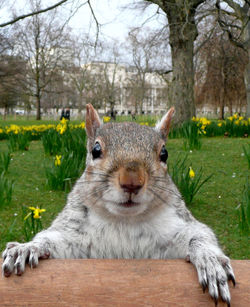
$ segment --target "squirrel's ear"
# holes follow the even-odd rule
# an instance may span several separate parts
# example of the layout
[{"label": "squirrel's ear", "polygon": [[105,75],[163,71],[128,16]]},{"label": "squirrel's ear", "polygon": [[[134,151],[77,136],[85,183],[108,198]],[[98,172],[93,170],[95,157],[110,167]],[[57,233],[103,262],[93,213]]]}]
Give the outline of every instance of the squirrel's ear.
[{"label": "squirrel's ear", "polygon": [[155,129],[160,132],[163,138],[166,138],[168,135],[170,128],[170,126],[171,120],[175,111],[174,107],[171,107],[169,111],[162,117],[161,121],[157,123]]},{"label": "squirrel's ear", "polygon": [[96,129],[100,127],[101,125],[101,121],[99,117],[97,112],[91,104],[87,104],[86,107],[86,131],[87,135],[89,138],[93,138],[95,137]]}]

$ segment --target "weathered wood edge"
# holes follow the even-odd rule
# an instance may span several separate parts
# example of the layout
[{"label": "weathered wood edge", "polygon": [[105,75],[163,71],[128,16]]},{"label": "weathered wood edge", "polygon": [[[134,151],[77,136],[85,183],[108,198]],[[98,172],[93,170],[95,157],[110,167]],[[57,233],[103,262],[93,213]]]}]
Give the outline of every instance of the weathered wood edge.
[{"label": "weathered wood edge", "polygon": [[[41,260],[37,268],[31,270],[27,265],[25,275],[0,278],[0,306],[124,306],[215,306],[208,293],[203,294],[202,290],[198,282],[196,271],[193,265],[182,260],[129,260],[71,259]],[[237,283],[235,289],[230,282],[230,289],[232,298],[231,307],[245,307],[250,306],[250,260],[233,260],[232,264],[235,274]],[[217,306],[227,306],[221,300]],[[2,259],[0,259],[0,265],[2,265]]]}]

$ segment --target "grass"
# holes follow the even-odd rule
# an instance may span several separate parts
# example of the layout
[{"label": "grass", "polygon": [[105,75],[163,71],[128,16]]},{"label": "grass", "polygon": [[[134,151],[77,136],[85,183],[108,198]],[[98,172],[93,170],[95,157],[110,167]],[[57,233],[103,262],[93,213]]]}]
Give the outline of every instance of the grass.
[{"label": "grass", "polygon": [[[188,159],[194,171],[202,167],[204,176],[205,177],[212,173],[215,175],[204,185],[194,199],[189,208],[197,219],[211,227],[215,232],[223,249],[227,255],[234,259],[250,259],[249,237],[241,235],[238,224],[238,214],[236,207],[242,202],[242,195],[247,173],[249,173],[247,160],[243,154],[242,146],[247,144],[248,140],[241,138],[228,138],[216,137],[214,138],[203,138],[201,150],[189,152]],[[23,242],[25,239],[22,229],[23,225],[22,210],[22,205],[27,206],[40,206],[46,210],[42,217],[43,226],[47,227],[64,206],[66,202],[66,193],[62,191],[50,191],[46,189],[45,184],[46,180],[44,167],[45,159],[49,159],[44,153],[41,141],[32,141],[29,150],[24,152],[20,151],[13,153],[8,172],[7,177],[14,180],[14,189],[12,201],[9,206],[0,209],[0,251],[4,249],[7,242],[12,240]],[[179,156],[184,157],[187,152],[183,150],[183,139],[170,139],[167,144],[167,148],[169,153],[169,163],[173,164]],[[7,141],[0,141],[0,151],[7,151]]]}]

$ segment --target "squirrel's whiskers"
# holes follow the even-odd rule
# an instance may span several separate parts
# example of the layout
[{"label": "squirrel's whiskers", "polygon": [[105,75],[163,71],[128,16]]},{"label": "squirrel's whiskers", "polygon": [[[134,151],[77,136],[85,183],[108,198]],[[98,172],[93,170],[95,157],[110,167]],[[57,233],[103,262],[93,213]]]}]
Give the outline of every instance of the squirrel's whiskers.
[{"label": "squirrel's whiskers", "polygon": [[230,294],[227,281],[231,280],[235,285],[235,280],[229,258],[225,256],[218,244],[216,237],[210,228],[196,220],[188,210],[177,188],[168,174],[167,167],[168,152],[165,144],[174,110],[172,107],[158,124],[153,128],[132,123],[111,123],[103,124],[92,105],[87,105],[86,114],[86,132],[88,137],[86,167],[85,171],[68,196],[67,204],[48,229],[42,231],[35,236],[31,242],[21,244],[16,242],[9,243],[3,254],[4,261],[2,268],[4,276],[8,276],[13,272],[20,275],[24,272],[26,259],[33,268],[38,264],[38,258],[147,258],[158,259],[179,258],[188,259],[196,267],[199,281],[203,289],[207,288],[214,301],[218,301],[219,296],[230,305]]}]

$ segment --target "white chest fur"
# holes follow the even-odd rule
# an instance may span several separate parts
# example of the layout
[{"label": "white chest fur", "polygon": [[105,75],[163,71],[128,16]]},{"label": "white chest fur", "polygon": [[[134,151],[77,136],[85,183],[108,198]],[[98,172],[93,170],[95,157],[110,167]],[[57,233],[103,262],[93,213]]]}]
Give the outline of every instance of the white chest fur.
[{"label": "white chest fur", "polygon": [[90,216],[90,220],[88,232],[90,245],[89,248],[89,258],[150,258],[161,259],[183,257],[183,251],[176,250],[174,239],[178,236],[178,232],[184,227],[183,221],[176,216],[171,208],[167,208],[155,217],[143,222],[133,223],[129,220],[120,222],[108,222],[99,217],[94,214]]}]

